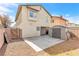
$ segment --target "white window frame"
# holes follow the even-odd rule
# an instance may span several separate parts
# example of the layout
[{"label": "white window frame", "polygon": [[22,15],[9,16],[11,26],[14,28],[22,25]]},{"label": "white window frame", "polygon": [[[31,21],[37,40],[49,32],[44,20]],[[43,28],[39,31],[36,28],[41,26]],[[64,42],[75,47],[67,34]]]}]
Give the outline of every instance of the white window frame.
[{"label": "white window frame", "polygon": [[30,18],[37,18],[37,11],[35,10],[30,10],[29,13]]}]

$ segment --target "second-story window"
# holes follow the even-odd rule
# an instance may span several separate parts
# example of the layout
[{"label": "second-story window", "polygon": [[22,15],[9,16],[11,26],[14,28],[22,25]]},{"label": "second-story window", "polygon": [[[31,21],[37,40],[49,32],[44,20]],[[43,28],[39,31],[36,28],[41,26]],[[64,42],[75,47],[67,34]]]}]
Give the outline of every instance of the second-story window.
[{"label": "second-story window", "polygon": [[37,11],[33,10],[30,10],[29,15],[31,18],[36,18],[37,16]]}]

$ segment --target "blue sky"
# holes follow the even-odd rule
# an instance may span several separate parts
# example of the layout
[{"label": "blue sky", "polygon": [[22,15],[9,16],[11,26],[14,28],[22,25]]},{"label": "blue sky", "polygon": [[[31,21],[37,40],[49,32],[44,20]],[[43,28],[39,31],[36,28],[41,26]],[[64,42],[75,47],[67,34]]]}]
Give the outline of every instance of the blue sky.
[{"label": "blue sky", "polygon": [[0,3],[0,15],[7,14],[9,16],[11,16],[9,17],[13,20],[11,21],[14,21],[17,10],[19,4],[14,4],[8,3],[10,4],[6,3],[8,4],[4,3]]},{"label": "blue sky", "polygon": [[43,4],[46,8],[46,10],[47,8],[52,15],[54,14],[63,15],[64,15],[68,14],[72,16],[78,16],[79,15],[78,10],[79,12],[79,4],[71,4],[73,3],[70,4],[66,3],[68,4],[64,3],[61,3],[63,4],[59,3],[56,4],[54,3],[50,4]]},{"label": "blue sky", "polygon": [[[74,4],[72,3],[46,3],[42,4],[39,5],[42,5],[46,8],[44,9],[48,9],[47,10],[51,15],[56,16],[62,16],[67,19],[71,22],[75,23],[79,23],[79,4],[75,3]],[[11,19],[14,20],[15,18],[16,13],[17,11],[18,5],[21,5],[19,4],[14,4],[8,3],[10,4],[0,4],[0,14],[8,13],[6,14],[10,15]]]},{"label": "blue sky", "polygon": [[75,23],[79,23],[79,4],[75,3],[74,4],[72,3],[53,3],[49,4],[43,4],[45,8],[49,11],[50,14],[51,12],[51,15],[62,16],[67,19],[71,22]]}]

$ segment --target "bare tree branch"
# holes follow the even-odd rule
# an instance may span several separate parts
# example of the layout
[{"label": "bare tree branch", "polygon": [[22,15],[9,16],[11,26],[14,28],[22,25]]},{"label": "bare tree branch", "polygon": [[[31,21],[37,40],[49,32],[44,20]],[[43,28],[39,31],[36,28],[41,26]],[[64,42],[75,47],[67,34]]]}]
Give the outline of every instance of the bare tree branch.
[{"label": "bare tree branch", "polygon": [[12,23],[9,16],[7,15],[5,15],[1,16],[0,14],[0,17],[2,25],[4,28],[10,27],[11,23]]}]

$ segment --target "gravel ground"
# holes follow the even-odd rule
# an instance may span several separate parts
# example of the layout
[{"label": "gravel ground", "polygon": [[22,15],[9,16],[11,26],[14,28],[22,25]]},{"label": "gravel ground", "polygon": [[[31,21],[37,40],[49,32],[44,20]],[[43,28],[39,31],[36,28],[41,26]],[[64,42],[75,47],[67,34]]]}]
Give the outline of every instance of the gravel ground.
[{"label": "gravel ground", "polygon": [[28,56],[41,55],[49,55],[43,51],[39,54],[39,52],[37,52],[31,48],[28,44],[23,41],[18,41],[20,42],[12,42],[14,43],[5,44],[1,50],[0,51],[0,55],[3,56],[3,55],[6,56]]},{"label": "gravel ground", "polygon": [[44,51],[50,55],[53,55],[58,56],[56,55],[61,56],[79,56],[79,39],[77,38],[73,38],[64,42],[51,47],[44,50]]}]

